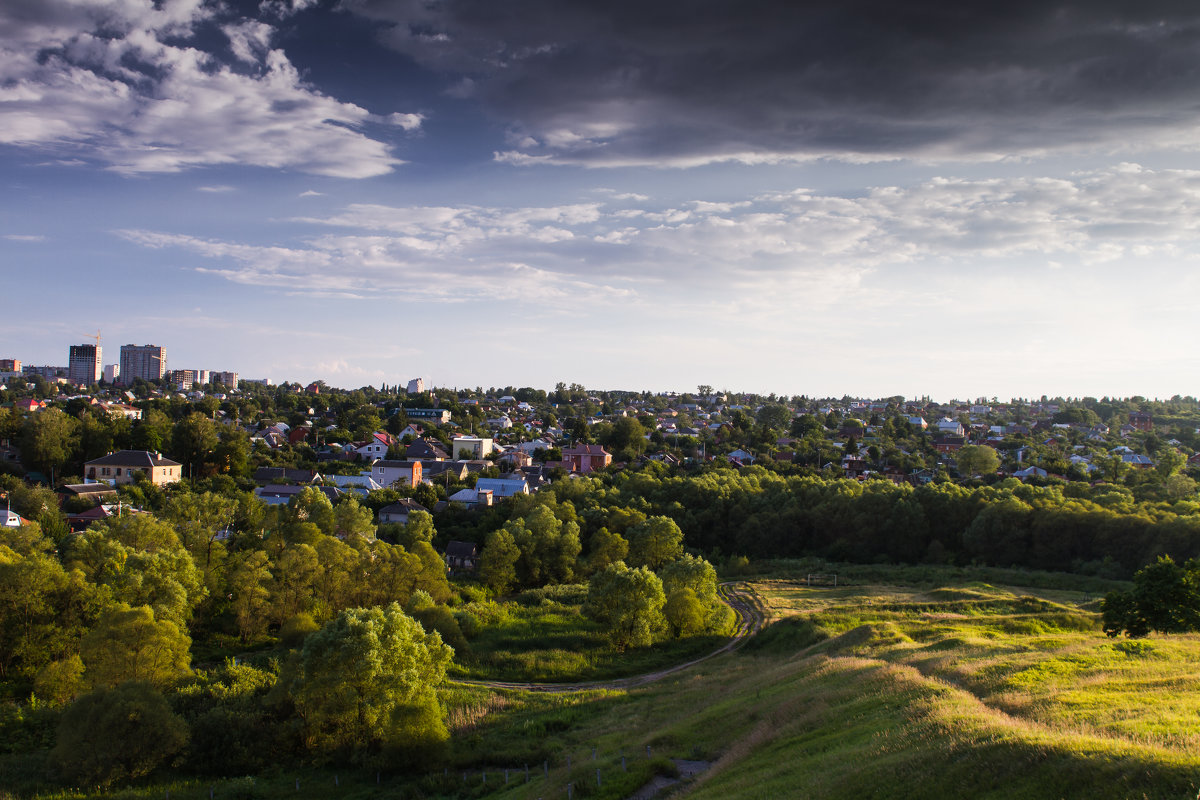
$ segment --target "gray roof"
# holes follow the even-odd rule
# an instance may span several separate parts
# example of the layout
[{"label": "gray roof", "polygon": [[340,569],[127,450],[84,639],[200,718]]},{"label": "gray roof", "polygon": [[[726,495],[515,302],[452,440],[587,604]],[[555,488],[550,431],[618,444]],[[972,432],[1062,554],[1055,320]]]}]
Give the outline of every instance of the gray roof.
[{"label": "gray roof", "polygon": [[87,462],[86,465],[115,466],[131,466],[151,468],[156,467],[182,466],[179,462],[164,458],[160,454],[139,450],[121,450]]}]

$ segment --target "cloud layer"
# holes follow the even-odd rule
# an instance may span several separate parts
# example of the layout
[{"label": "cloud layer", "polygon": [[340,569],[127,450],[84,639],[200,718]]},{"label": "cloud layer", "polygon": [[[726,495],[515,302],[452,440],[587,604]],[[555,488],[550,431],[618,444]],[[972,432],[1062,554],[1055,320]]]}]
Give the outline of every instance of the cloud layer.
[{"label": "cloud layer", "polygon": [[[399,162],[381,141],[366,134],[367,127],[411,129],[420,125],[420,115],[398,114],[378,119],[361,107],[329,97],[304,82],[285,52],[272,47],[274,28],[267,22],[232,15],[223,4],[207,0],[10,0],[0,6],[0,143],[90,159],[126,173],[171,172],[198,166],[232,164],[289,169],[347,178],[361,178],[389,173]],[[261,13],[267,21],[286,17],[307,3],[266,4]],[[201,41],[225,41],[225,48],[202,49]]]},{"label": "cloud layer", "polygon": [[960,179],[936,178],[909,187],[877,187],[855,197],[824,195],[801,189],[726,202],[693,201],[678,207],[655,207],[641,196],[544,208],[436,207],[353,204],[330,216],[292,220],[307,230],[329,230],[282,247],[198,239],[189,235],[137,230],[123,231],[125,238],[152,248],[182,248],[219,263],[199,269],[238,283],[273,287],[283,291],[359,297],[392,296],[451,302],[494,299],[564,304],[583,299],[595,303],[703,303],[715,300],[788,313],[790,301],[825,306],[861,294],[869,277],[898,285],[942,271],[978,282],[993,274],[993,265],[1037,267],[1030,280],[1064,264],[1085,272],[1164,256],[1174,263],[1195,258],[1200,238],[1200,171],[1148,170],[1131,163],[1061,178]]},{"label": "cloud layer", "polygon": [[755,0],[728,2],[597,0],[568,3],[552,0],[444,0],[343,0],[343,7],[381,24],[386,43],[445,75],[454,96],[474,96],[510,125],[510,147],[496,157],[510,163],[572,163],[590,165],[691,165],[724,160],[757,163],[823,157],[878,159],[901,157],[987,159],[1060,150],[1195,146],[1200,109],[1200,7],[1187,0],[1147,0],[1134,4],[1112,0],[988,0],[971,3],[877,0],[822,3]]}]

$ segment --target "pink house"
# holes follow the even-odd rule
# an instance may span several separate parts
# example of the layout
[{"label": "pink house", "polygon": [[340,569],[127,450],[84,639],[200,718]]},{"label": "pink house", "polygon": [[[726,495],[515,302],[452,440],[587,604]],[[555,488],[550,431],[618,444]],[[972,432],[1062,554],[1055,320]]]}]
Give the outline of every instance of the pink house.
[{"label": "pink house", "polygon": [[563,450],[563,460],[570,463],[572,472],[584,474],[607,467],[612,461],[612,455],[606,451],[599,445],[580,444]]}]

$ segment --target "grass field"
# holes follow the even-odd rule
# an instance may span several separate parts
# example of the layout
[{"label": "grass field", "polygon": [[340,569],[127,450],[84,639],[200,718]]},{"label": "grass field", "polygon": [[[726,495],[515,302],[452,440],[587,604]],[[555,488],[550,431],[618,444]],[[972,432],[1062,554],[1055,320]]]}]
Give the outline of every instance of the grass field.
[{"label": "grass field", "polygon": [[[250,782],[172,783],[169,796],[182,800],[229,797],[512,798],[566,797],[569,783],[576,798],[624,798],[655,775],[672,774],[671,758],[705,759],[711,766],[683,790],[688,798],[1143,798],[1196,798],[1200,780],[1200,636],[1156,636],[1136,641],[1107,639],[1099,630],[1097,585],[1064,577],[1036,579],[1037,586],[996,582],[996,573],[957,574],[953,583],[912,579],[912,573],[874,568],[869,580],[849,586],[809,588],[791,578],[760,579],[754,584],[773,621],[742,650],[710,660],[641,689],[552,694],[449,684],[441,691],[454,743],[447,764],[418,778],[327,770],[259,777]],[[507,634],[515,644],[530,638],[527,652],[576,651],[590,635],[551,604],[535,604],[514,615]],[[158,784],[123,796],[161,799],[168,785]],[[578,640],[554,639],[555,631]]]},{"label": "grass field", "polygon": [[601,626],[583,617],[580,612],[582,600],[567,603],[546,599],[533,604],[510,602],[490,608],[487,623],[470,642],[471,654],[465,658],[456,658],[450,670],[451,677],[479,680],[566,683],[600,680],[642,674],[690,660],[714,650],[727,640],[723,637],[700,636],[661,642],[652,647],[618,650],[611,646]]},{"label": "grass field", "polygon": [[[652,687],[590,699],[571,712],[524,709],[519,714],[536,728],[539,717],[560,719],[550,750],[550,782],[566,787],[566,754],[575,753],[575,766],[596,745],[605,773],[616,769],[610,754],[623,747],[650,767],[659,756],[710,759],[713,765],[685,791],[695,798],[853,797],[1194,798],[1200,785],[1200,701],[1200,636],[1153,637],[1141,641],[1109,640],[1098,629],[1096,586],[1085,582],[1079,591],[1062,576],[1040,588],[1001,586],[975,580],[946,586],[887,583],[809,589],[793,580],[762,580],[755,584],[776,622],[739,654],[706,663]],[[501,711],[476,727],[477,744],[484,749],[520,740],[507,725],[516,718]],[[490,791],[497,797],[529,798],[553,795],[546,785],[521,785]],[[575,767],[576,796],[622,797],[607,787],[590,785]]]}]

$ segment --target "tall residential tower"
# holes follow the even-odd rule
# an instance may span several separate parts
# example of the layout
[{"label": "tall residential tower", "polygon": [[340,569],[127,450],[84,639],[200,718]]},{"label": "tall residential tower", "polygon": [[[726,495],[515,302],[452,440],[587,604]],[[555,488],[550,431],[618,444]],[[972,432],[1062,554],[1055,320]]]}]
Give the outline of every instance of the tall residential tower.
[{"label": "tall residential tower", "polygon": [[146,344],[141,346],[129,344],[121,347],[120,354],[119,381],[124,385],[131,386],[137,378],[152,382],[160,381],[166,373],[167,359],[164,347]]},{"label": "tall residential tower", "polygon": [[99,381],[103,375],[102,356],[102,348],[99,344],[70,345],[69,354],[68,379],[73,383],[88,386]]}]

